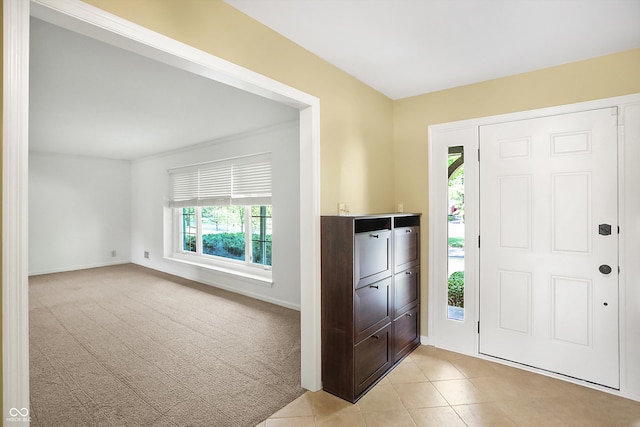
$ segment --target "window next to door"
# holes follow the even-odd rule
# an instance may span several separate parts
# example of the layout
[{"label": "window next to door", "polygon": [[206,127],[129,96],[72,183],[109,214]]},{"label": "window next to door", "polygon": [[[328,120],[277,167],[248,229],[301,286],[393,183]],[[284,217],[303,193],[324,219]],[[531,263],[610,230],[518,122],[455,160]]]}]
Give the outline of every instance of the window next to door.
[{"label": "window next to door", "polygon": [[448,244],[448,270],[447,293],[447,318],[452,320],[463,321],[465,317],[464,300],[465,246],[465,224],[464,181],[465,177],[464,170],[465,159],[463,146],[449,146],[447,163],[448,169],[448,208],[447,212],[448,224],[447,230]]}]

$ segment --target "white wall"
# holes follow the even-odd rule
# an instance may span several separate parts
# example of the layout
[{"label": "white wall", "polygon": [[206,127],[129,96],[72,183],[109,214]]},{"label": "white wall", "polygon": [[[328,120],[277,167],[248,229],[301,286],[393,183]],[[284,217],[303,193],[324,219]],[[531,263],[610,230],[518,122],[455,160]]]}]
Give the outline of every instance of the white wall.
[{"label": "white wall", "polygon": [[[299,144],[299,125],[297,121],[266,130],[200,145],[188,149],[134,161],[132,165],[132,261],[137,264],[223,288],[288,307],[300,309],[300,255]],[[172,168],[267,151],[272,152],[273,170],[273,228],[272,271],[273,283],[271,287],[248,280],[199,267],[186,265],[166,258],[166,248],[170,247],[164,239],[171,231],[166,203],[168,199],[169,179],[167,171]],[[149,251],[150,258],[144,258],[144,251]]]},{"label": "white wall", "polygon": [[[130,224],[130,192],[131,164],[127,161],[112,160],[29,152],[29,275],[72,270],[129,262],[131,253]],[[117,256],[111,256],[114,249]]]},{"label": "white wall", "polygon": [[[33,275],[131,262],[296,309],[300,308],[300,274],[299,125],[297,121],[269,129],[134,161],[133,162],[34,152],[29,153],[29,274]],[[272,286],[210,270],[165,259],[168,217],[165,213],[169,187],[167,170],[176,167],[267,151],[272,152],[274,189],[273,196],[274,229]],[[150,259],[143,258],[144,250],[150,253]]]}]

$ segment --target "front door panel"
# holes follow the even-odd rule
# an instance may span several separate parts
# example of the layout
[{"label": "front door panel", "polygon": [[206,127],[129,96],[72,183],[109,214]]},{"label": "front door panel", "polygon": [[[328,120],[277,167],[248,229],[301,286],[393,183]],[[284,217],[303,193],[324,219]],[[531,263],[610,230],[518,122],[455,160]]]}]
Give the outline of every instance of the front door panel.
[{"label": "front door panel", "polygon": [[480,126],[480,352],[619,389],[618,340],[618,289],[617,110],[608,108],[598,110],[484,126]]}]

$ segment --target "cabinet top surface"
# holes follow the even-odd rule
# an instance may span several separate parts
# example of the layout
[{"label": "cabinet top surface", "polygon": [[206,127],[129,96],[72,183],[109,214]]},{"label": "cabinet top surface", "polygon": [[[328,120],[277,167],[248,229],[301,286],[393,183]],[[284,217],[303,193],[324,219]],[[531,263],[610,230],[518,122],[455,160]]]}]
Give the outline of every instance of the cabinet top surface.
[{"label": "cabinet top surface", "polygon": [[361,214],[339,215],[321,215],[321,217],[334,218],[341,218],[362,219],[387,218],[398,217],[417,216],[421,216],[421,213],[388,213],[386,214]]}]

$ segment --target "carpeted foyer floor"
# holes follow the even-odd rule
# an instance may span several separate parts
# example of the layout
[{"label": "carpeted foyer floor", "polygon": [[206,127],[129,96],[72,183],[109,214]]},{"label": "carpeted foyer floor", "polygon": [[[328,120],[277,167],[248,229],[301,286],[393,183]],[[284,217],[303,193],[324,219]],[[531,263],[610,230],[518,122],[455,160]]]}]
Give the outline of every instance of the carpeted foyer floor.
[{"label": "carpeted foyer floor", "polygon": [[31,277],[29,285],[30,305],[30,353],[31,425],[35,427],[76,426],[254,426],[302,394],[300,383],[300,317],[298,312],[130,264]]}]

